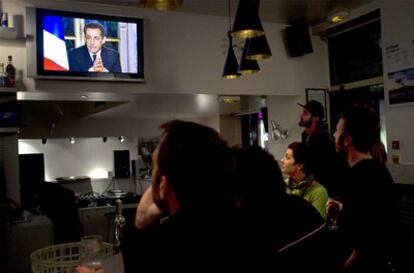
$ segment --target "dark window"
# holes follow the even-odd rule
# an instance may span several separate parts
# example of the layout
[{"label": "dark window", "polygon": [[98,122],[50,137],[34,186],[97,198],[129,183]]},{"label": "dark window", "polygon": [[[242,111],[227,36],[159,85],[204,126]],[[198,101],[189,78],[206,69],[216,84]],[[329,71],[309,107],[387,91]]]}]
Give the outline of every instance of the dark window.
[{"label": "dark window", "polygon": [[343,30],[344,26],[336,33],[330,33],[328,39],[329,55],[330,75],[331,85],[336,85],[382,76],[382,61],[381,38],[381,23],[379,19],[379,11],[367,15],[365,19],[365,23],[361,21],[360,17],[357,21],[350,21],[347,26],[349,30]]}]

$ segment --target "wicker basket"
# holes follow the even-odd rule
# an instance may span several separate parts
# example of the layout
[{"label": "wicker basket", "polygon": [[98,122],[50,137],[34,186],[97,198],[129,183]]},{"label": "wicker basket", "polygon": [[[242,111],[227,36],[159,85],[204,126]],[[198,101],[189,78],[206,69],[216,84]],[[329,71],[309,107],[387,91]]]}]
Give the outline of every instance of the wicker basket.
[{"label": "wicker basket", "polygon": [[[73,273],[75,267],[79,265],[80,259],[80,252],[81,242],[75,242],[73,243],[69,243],[54,245],[39,249],[31,253],[32,273]],[[113,245],[107,243],[103,243],[103,250],[104,256],[111,256],[113,253]]]}]

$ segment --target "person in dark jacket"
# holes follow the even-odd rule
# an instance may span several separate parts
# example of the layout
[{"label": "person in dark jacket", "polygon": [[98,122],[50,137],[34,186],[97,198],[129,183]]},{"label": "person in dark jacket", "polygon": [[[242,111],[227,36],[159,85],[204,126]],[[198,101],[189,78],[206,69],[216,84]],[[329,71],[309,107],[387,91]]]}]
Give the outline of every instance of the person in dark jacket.
[{"label": "person in dark jacket", "polygon": [[340,194],[342,185],[346,183],[349,167],[345,159],[342,155],[336,153],[334,140],[328,130],[327,125],[324,121],[325,117],[325,109],[320,103],[314,100],[311,100],[304,105],[297,103],[304,109],[300,117],[299,125],[305,128],[302,134],[302,143],[308,144],[312,150],[314,155],[314,173],[315,179],[327,189],[329,196],[337,199],[341,199]]},{"label": "person in dark jacket", "polygon": [[119,53],[115,50],[104,46],[106,40],[104,27],[100,24],[95,22],[92,22],[85,25],[84,29],[85,41],[85,45],[71,50],[68,55],[70,71],[89,72],[102,72],[121,73]]},{"label": "person in dark jacket", "polygon": [[379,120],[374,110],[364,105],[352,105],[343,111],[336,127],[335,138],[337,152],[344,152],[351,169],[349,179],[343,194],[343,210],[340,220],[340,226],[345,237],[346,246],[348,251],[348,256],[344,263],[344,272],[360,273],[369,272],[384,273],[391,272],[390,263],[392,259],[393,244],[395,232],[396,214],[394,188],[393,180],[390,173],[384,164],[372,158],[370,150],[380,139],[380,129]]},{"label": "person in dark jacket", "polygon": [[141,249],[137,257],[146,262],[140,268],[147,266],[152,270],[155,263],[159,272],[163,268],[173,271],[186,272],[202,271],[234,268],[238,257],[237,253],[239,249],[236,244],[234,220],[234,205],[232,181],[231,177],[232,163],[231,152],[226,143],[214,129],[191,122],[173,121],[160,126],[163,130],[161,141],[153,153],[152,158],[152,186],[144,193],[137,208],[135,224],[140,231],[149,233],[141,235],[142,241],[137,243],[137,248]]}]

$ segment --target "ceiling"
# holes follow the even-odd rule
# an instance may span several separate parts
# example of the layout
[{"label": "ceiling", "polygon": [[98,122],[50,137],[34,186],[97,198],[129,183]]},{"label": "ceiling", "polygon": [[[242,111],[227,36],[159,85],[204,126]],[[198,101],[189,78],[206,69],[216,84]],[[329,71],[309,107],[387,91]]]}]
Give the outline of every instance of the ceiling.
[{"label": "ceiling", "polygon": [[[307,21],[312,26],[322,23],[331,13],[339,9],[351,10],[373,1],[374,0],[261,0],[259,13],[262,21],[275,23],[290,24],[299,21]],[[183,12],[219,16],[228,16],[228,1],[230,1],[231,15],[233,19],[237,8],[238,0],[183,0],[182,6],[175,11],[179,12]],[[139,0],[71,0],[74,1],[98,3],[112,5],[132,7],[139,7]]]}]

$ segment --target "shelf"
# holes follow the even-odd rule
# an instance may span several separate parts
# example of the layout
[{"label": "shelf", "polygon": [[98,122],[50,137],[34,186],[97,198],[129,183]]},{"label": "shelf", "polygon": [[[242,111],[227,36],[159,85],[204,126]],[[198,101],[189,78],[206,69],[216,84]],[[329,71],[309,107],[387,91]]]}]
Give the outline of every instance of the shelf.
[{"label": "shelf", "polygon": [[0,39],[17,39],[18,34],[17,29],[9,27],[0,27]]},{"label": "shelf", "polygon": [[0,133],[16,133],[20,130],[19,129],[18,127],[0,127]]},{"label": "shelf", "polygon": [[0,87],[0,93],[17,93],[17,88],[15,87]]}]

